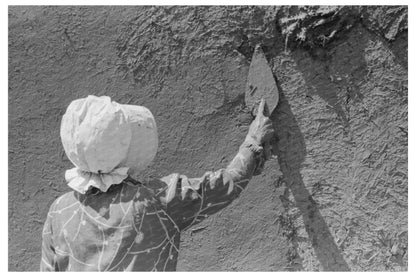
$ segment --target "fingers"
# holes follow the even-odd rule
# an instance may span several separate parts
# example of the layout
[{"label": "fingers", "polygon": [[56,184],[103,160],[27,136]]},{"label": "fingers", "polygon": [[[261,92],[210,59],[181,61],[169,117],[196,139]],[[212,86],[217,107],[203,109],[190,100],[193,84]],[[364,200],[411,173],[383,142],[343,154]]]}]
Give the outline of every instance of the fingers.
[{"label": "fingers", "polygon": [[259,105],[256,117],[266,116],[265,115],[266,102],[264,98],[262,98]]},{"label": "fingers", "polygon": [[268,118],[270,117],[265,117],[264,123],[263,123],[266,129],[267,128],[269,130],[274,131],[274,129],[273,122]]},{"label": "fingers", "polygon": [[274,134],[274,130],[272,121],[264,114],[267,110],[267,106],[266,99],[262,98],[258,107],[258,109],[257,114],[255,119],[250,126],[249,133],[249,135],[256,138],[260,142],[258,143],[263,143],[268,141],[272,138]]},{"label": "fingers", "polygon": [[262,123],[263,121],[263,125],[272,125],[272,122],[269,117],[264,117]]},{"label": "fingers", "polygon": [[260,123],[263,129],[268,129],[273,130],[273,124],[271,120],[267,117],[263,117],[259,123]]}]

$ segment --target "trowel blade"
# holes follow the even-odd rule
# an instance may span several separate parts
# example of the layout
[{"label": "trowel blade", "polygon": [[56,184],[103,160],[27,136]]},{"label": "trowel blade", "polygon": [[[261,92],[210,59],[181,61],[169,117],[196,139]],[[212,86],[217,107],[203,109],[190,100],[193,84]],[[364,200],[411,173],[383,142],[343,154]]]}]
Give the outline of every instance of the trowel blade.
[{"label": "trowel blade", "polygon": [[263,97],[266,101],[268,112],[269,113],[264,115],[269,116],[277,106],[279,99],[279,94],[277,86],[270,67],[260,45],[257,45],[253,54],[251,62],[247,79],[245,94],[245,102],[247,107],[251,110],[254,115],[256,115],[258,106]]}]

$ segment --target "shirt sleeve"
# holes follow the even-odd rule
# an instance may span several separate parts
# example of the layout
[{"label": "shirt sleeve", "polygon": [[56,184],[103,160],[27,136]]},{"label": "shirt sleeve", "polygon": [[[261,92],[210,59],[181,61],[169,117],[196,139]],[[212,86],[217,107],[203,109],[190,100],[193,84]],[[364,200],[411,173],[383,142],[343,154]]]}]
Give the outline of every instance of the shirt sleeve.
[{"label": "shirt sleeve", "polygon": [[[56,256],[53,244],[52,235],[53,235],[52,230],[52,217],[50,213],[51,212],[49,212],[43,228],[42,235],[42,253],[40,267],[40,271],[56,271],[55,268],[55,258]],[[50,210],[52,210],[53,204],[52,205]]]},{"label": "shirt sleeve", "polygon": [[233,200],[237,198],[246,187],[253,175],[258,175],[264,164],[264,155],[261,147],[256,144],[246,140],[241,147],[239,151],[232,161],[226,168],[213,172],[206,172],[201,178],[189,178],[183,175],[176,174],[172,174],[163,178],[162,181],[167,184],[166,188],[161,194],[161,199],[166,208],[167,213],[175,222],[181,230],[186,229],[199,222],[229,205]]}]

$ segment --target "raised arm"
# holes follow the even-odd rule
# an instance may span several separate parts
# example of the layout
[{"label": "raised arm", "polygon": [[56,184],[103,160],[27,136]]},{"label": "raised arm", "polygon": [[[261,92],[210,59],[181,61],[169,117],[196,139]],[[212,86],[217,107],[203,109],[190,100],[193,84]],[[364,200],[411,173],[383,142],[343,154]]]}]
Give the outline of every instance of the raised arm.
[{"label": "raised arm", "polygon": [[210,215],[219,211],[231,203],[244,190],[252,176],[260,174],[266,158],[265,152],[262,146],[265,142],[268,142],[273,134],[273,130],[271,122],[267,117],[263,115],[264,105],[264,101],[262,101],[259,108],[259,112],[255,119],[251,125],[248,133],[237,154],[227,167],[214,172],[206,172],[201,178],[188,178],[184,175],[172,174],[161,179],[167,184],[166,188],[159,194],[168,214],[176,223],[181,230],[185,229],[201,221]]}]

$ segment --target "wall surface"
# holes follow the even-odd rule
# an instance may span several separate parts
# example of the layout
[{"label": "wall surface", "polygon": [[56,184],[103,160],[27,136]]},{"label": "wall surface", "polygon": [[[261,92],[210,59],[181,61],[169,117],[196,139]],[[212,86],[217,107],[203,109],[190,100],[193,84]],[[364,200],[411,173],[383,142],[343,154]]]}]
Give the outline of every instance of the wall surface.
[{"label": "wall surface", "polygon": [[277,80],[280,92],[280,102],[272,117],[276,132],[276,142],[273,146],[278,158],[268,162],[263,173],[253,179],[246,191],[227,208],[182,235],[178,271],[237,270],[309,270],[376,270],[399,271],[407,270],[407,94],[407,7],[401,7],[54,7],[10,7],[9,15],[9,271],[32,271],[39,270],[41,231],[49,206],[56,197],[69,190],[64,179],[64,172],[71,167],[60,142],[59,130],[61,118],[71,100],[89,95],[108,95],[117,102],[144,105],[155,114],[160,136],[160,147],[155,161],[139,178],[158,177],[177,172],[193,177],[226,166],[236,152],[247,131],[251,118],[244,105],[244,89],[252,51],[257,43],[261,43]]}]

